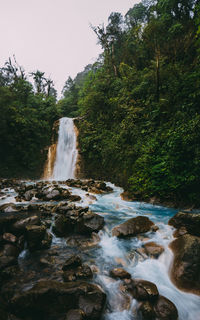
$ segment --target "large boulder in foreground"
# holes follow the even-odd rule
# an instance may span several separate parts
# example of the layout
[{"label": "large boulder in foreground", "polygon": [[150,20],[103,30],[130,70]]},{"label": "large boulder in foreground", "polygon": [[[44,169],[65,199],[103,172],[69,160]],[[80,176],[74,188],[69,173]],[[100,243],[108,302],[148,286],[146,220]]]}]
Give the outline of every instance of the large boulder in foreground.
[{"label": "large boulder in foreground", "polygon": [[178,212],[175,216],[170,219],[168,223],[176,228],[178,228],[185,227],[188,233],[189,233],[196,236],[200,236],[200,213],[184,212]]},{"label": "large boulder in foreground", "polygon": [[134,279],[136,280],[131,279],[130,282],[127,283],[125,287],[128,292],[136,299],[140,301],[146,301],[146,300],[150,301],[154,301],[158,298],[159,294],[157,287],[155,284],[149,281],[144,280],[140,279]]},{"label": "large boulder in foreground", "polygon": [[170,246],[174,253],[174,259],[173,264],[171,270],[171,275],[172,279],[177,286],[181,289],[190,291],[195,293],[200,294],[200,238],[186,234],[173,241]]},{"label": "large boulder in foreground", "polygon": [[93,284],[89,284],[85,282],[71,282],[63,283],[56,281],[40,281],[31,289],[16,295],[11,299],[9,307],[12,313],[21,318],[26,319],[28,314],[29,320],[42,319],[59,319],[60,316],[72,309],[79,309],[83,311],[86,316],[86,319],[100,319],[105,303],[106,297],[105,293],[101,290],[99,286]]},{"label": "large boulder in foreground", "polygon": [[142,319],[145,320],[177,320],[178,318],[178,312],[176,307],[170,300],[165,297],[161,296],[159,296],[155,303],[152,304],[152,303],[148,301],[145,301],[139,305],[139,311],[142,315]]},{"label": "large boulder in foreground", "polygon": [[[176,306],[170,300],[165,297],[161,296],[158,291],[157,286],[152,282],[140,279],[130,279],[125,282],[124,285],[125,290],[129,292],[132,296],[140,302],[139,304],[138,313],[142,316],[142,320],[178,320],[178,312]],[[141,319],[140,315],[138,319]]]},{"label": "large boulder in foreground", "polygon": [[112,235],[118,237],[126,237],[135,236],[142,233],[145,233],[151,230],[155,226],[153,222],[147,217],[143,216],[138,216],[138,217],[130,219],[123,223],[117,226],[112,229]]}]

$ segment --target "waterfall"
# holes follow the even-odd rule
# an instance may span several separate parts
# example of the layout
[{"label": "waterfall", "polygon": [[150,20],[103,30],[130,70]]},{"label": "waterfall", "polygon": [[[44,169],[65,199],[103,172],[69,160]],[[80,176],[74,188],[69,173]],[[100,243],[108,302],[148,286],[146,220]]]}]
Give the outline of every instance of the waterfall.
[{"label": "waterfall", "polygon": [[[49,147],[47,163],[45,167],[44,175],[44,179],[67,180],[65,179],[74,178],[77,155],[76,142],[76,135],[74,127],[74,123],[72,118],[62,117],[59,122],[58,140],[56,150],[56,156],[54,151],[52,152],[52,146]],[[54,143],[54,150],[56,145]]]},{"label": "waterfall", "polygon": [[64,117],[60,119],[60,122],[58,136],[58,141],[56,154],[56,158],[54,166],[53,174],[52,178],[56,180],[65,180],[70,178],[74,178],[74,175],[77,155],[76,142],[76,132],[75,134],[73,119],[71,118]]}]

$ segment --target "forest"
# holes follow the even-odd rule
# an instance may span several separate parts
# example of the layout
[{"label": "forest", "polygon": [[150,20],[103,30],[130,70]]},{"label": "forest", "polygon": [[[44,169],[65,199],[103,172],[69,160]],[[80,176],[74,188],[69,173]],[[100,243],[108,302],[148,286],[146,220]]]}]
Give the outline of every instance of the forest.
[{"label": "forest", "polygon": [[153,197],[162,202],[171,202],[178,205],[200,206],[200,114],[199,110],[200,98],[200,6],[197,0],[144,0],[130,8],[125,16],[117,12],[110,13],[107,25],[91,26],[102,49],[102,53],[93,65],[89,65],[73,79],[69,77],[64,86],[62,99],[56,102],[56,93],[51,79],[46,79],[44,72],[36,71],[30,75],[35,83],[33,87],[22,67],[9,59],[0,70],[0,143],[1,147],[0,176],[39,177],[47,154],[46,150],[51,140],[51,129],[54,121],[62,116],[77,117],[76,124],[79,130],[79,146],[85,177],[99,178],[117,183],[129,191],[130,197],[141,200],[148,200]]},{"label": "forest", "polygon": [[123,186],[129,191],[133,198],[147,200],[153,197],[163,202],[172,202],[178,205],[200,205],[200,115],[199,111],[200,101],[200,50],[199,44],[200,24],[199,3],[194,0],[167,0],[149,1],[143,0],[128,11],[124,17],[119,13],[110,13],[107,27],[103,25],[92,27],[103,50],[102,54],[94,65],[90,65],[73,80],[69,78],[64,87],[64,99],[59,102],[65,115],[81,116],[81,120],[76,122],[80,130],[79,144],[87,176],[110,180]]},{"label": "forest", "polygon": [[[53,123],[58,117],[58,113],[56,103],[56,92],[54,88],[52,80],[45,78],[45,73],[38,70],[28,75],[20,64],[19,66],[14,56],[12,60],[11,57],[0,70],[0,139],[1,152],[0,163],[0,177],[39,178],[42,172],[47,153],[46,149],[50,143]],[[33,79],[34,85],[28,80],[29,76]]]}]

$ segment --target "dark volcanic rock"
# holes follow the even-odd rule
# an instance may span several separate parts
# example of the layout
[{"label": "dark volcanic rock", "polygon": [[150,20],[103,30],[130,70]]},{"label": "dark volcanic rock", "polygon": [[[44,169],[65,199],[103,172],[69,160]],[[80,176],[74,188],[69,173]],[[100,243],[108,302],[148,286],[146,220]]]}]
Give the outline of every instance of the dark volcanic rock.
[{"label": "dark volcanic rock", "polygon": [[178,312],[176,307],[170,300],[165,297],[161,296],[160,295],[154,306],[155,316],[156,314],[156,319],[163,320],[177,320],[178,318]]},{"label": "dark volcanic rock", "polygon": [[55,220],[55,224],[53,227],[53,232],[58,236],[67,236],[74,233],[85,235],[89,235],[93,232],[97,232],[103,228],[104,224],[104,218],[99,215],[89,211],[86,212],[81,209],[80,211],[78,207],[73,210],[69,210],[65,212],[67,213],[57,216]]},{"label": "dark volcanic rock", "polygon": [[30,201],[34,196],[36,192],[36,190],[29,190],[24,193],[24,197],[26,201]]},{"label": "dark volcanic rock", "polygon": [[74,225],[70,218],[63,215],[59,215],[55,220],[55,225],[53,227],[53,232],[58,236],[62,237],[67,236],[72,233],[73,233],[74,229]]},{"label": "dark volcanic rock", "polygon": [[126,290],[127,290],[131,293],[134,298],[140,301],[147,301],[145,300],[151,301],[155,301],[158,297],[159,293],[156,285],[153,283],[149,281],[137,279],[138,280],[131,280],[129,284],[128,282],[126,285]]},{"label": "dark volcanic rock", "polygon": [[140,304],[138,312],[142,314],[142,320],[155,320],[155,314],[154,309],[152,303],[148,301],[145,301]]},{"label": "dark volcanic rock", "polygon": [[14,262],[15,261],[14,265],[11,265],[6,267],[1,270],[0,275],[0,284],[6,283],[5,282],[10,280],[14,277],[16,277],[19,271],[19,268],[17,264],[17,260],[15,258]]},{"label": "dark volcanic rock", "polygon": [[186,234],[173,241],[170,245],[174,253],[174,258],[173,265],[171,271],[171,275],[172,279],[179,288],[187,290],[194,292],[200,293],[200,238]]},{"label": "dark volcanic rock", "polygon": [[62,268],[63,272],[64,270],[63,277],[64,281],[71,281],[88,279],[93,277],[93,275],[91,270],[89,266],[85,264],[82,264],[82,260],[81,259],[78,255],[73,255],[73,254],[69,256]]},{"label": "dark volcanic rock", "polygon": [[114,278],[126,279],[130,279],[131,277],[130,273],[129,273],[125,270],[122,268],[115,268],[110,271],[110,276]]},{"label": "dark volcanic rock", "polygon": [[35,225],[41,225],[41,221],[39,217],[36,215],[23,219],[21,219],[13,224],[12,229],[13,233],[19,234],[23,234],[26,230],[27,225],[28,226]]},{"label": "dark volcanic rock", "polygon": [[145,244],[144,247],[147,255],[154,258],[158,258],[164,251],[164,247],[155,243],[156,242],[149,242]]},{"label": "dark volcanic rock", "polygon": [[4,245],[0,252],[0,270],[2,270],[10,266],[15,265],[19,262],[17,262],[17,258],[20,252],[18,248],[15,246],[11,244],[8,244]]},{"label": "dark volcanic rock", "polygon": [[65,282],[72,281],[80,280],[91,279],[93,276],[93,274],[89,266],[85,264],[82,265],[75,268],[69,269],[67,269],[63,274],[63,278]]},{"label": "dark volcanic rock", "polygon": [[189,233],[196,236],[200,236],[200,213],[186,212],[178,212],[176,215],[169,220],[169,224],[177,228],[185,227],[188,232]]},{"label": "dark volcanic rock", "polygon": [[66,316],[65,320],[83,320],[85,318],[85,314],[82,310],[78,309],[74,309],[73,311],[73,309],[69,311],[68,312]]},{"label": "dark volcanic rock", "polygon": [[80,257],[77,255],[71,254],[65,262],[62,268],[63,271],[65,271],[72,268],[75,268],[82,265],[82,261]]},{"label": "dark volcanic rock", "polygon": [[84,282],[71,282],[63,283],[55,281],[40,281],[31,289],[16,295],[11,299],[9,306],[11,311],[17,316],[24,318],[28,315],[30,320],[54,318],[59,320],[59,316],[64,314],[73,309],[81,309],[89,319],[100,319],[101,314],[104,307],[106,295],[98,286]]},{"label": "dark volcanic rock", "polygon": [[4,204],[0,206],[0,212],[6,213],[11,212],[18,212],[19,210],[19,208],[13,203],[8,203]]},{"label": "dark volcanic rock", "polygon": [[130,219],[123,223],[117,226],[112,229],[112,234],[113,236],[122,237],[136,236],[136,235],[150,231],[154,224],[148,217],[142,216],[138,216],[138,217]]},{"label": "dark volcanic rock", "polygon": [[40,226],[35,225],[31,225],[26,227],[26,235],[27,245],[30,251],[32,251],[40,249],[45,249],[49,247],[51,243],[52,237],[49,233],[46,232],[46,228],[44,225]]},{"label": "dark volcanic rock", "polygon": [[17,242],[17,237],[14,235],[10,233],[4,233],[2,237],[2,239],[6,242],[4,243],[9,243],[16,244]]},{"label": "dark volcanic rock", "polygon": [[84,213],[78,224],[77,228],[77,232],[83,234],[90,234],[93,232],[97,232],[102,229],[105,223],[103,217],[97,214],[90,211]]},{"label": "dark volcanic rock", "polygon": [[68,179],[65,183],[69,186],[73,187],[80,188],[83,190],[90,192],[99,194],[104,193],[112,192],[113,190],[111,187],[107,186],[105,182],[100,181],[96,181],[92,179],[86,180],[72,179]]},{"label": "dark volcanic rock", "polygon": [[145,320],[177,320],[178,318],[178,312],[176,307],[171,301],[166,298],[162,296],[159,296],[157,300],[153,303],[149,301],[145,301],[140,304],[138,312],[142,314],[142,319]]}]

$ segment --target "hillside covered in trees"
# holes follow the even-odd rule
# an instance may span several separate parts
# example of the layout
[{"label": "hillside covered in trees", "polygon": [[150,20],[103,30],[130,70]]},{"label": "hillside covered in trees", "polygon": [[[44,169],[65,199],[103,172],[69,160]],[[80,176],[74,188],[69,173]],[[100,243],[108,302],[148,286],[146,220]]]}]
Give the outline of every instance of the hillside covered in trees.
[{"label": "hillside covered in trees", "polygon": [[22,67],[18,65],[14,58],[13,62],[10,58],[0,70],[0,156],[0,177],[40,177],[46,155],[45,149],[50,143],[53,122],[58,118],[58,114],[56,104],[56,92],[53,86],[53,81],[50,79],[46,79],[43,72],[37,71],[30,74],[34,82],[34,87],[28,79],[28,76]]},{"label": "hillside covered in trees", "polygon": [[93,66],[88,66],[83,73],[78,75],[74,80],[68,79],[64,88],[64,99],[60,102],[64,116],[74,116],[81,115],[81,120],[77,122],[80,131],[79,142],[86,175],[113,181],[125,186],[137,199],[147,199],[154,197],[163,201],[169,201],[181,205],[200,205],[200,63],[199,38],[200,28],[199,3],[195,0],[164,0],[152,1],[144,0],[131,8],[124,17],[119,13],[110,13],[107,27],[103,25],[92,27],[103,50],[102,54]]}]

